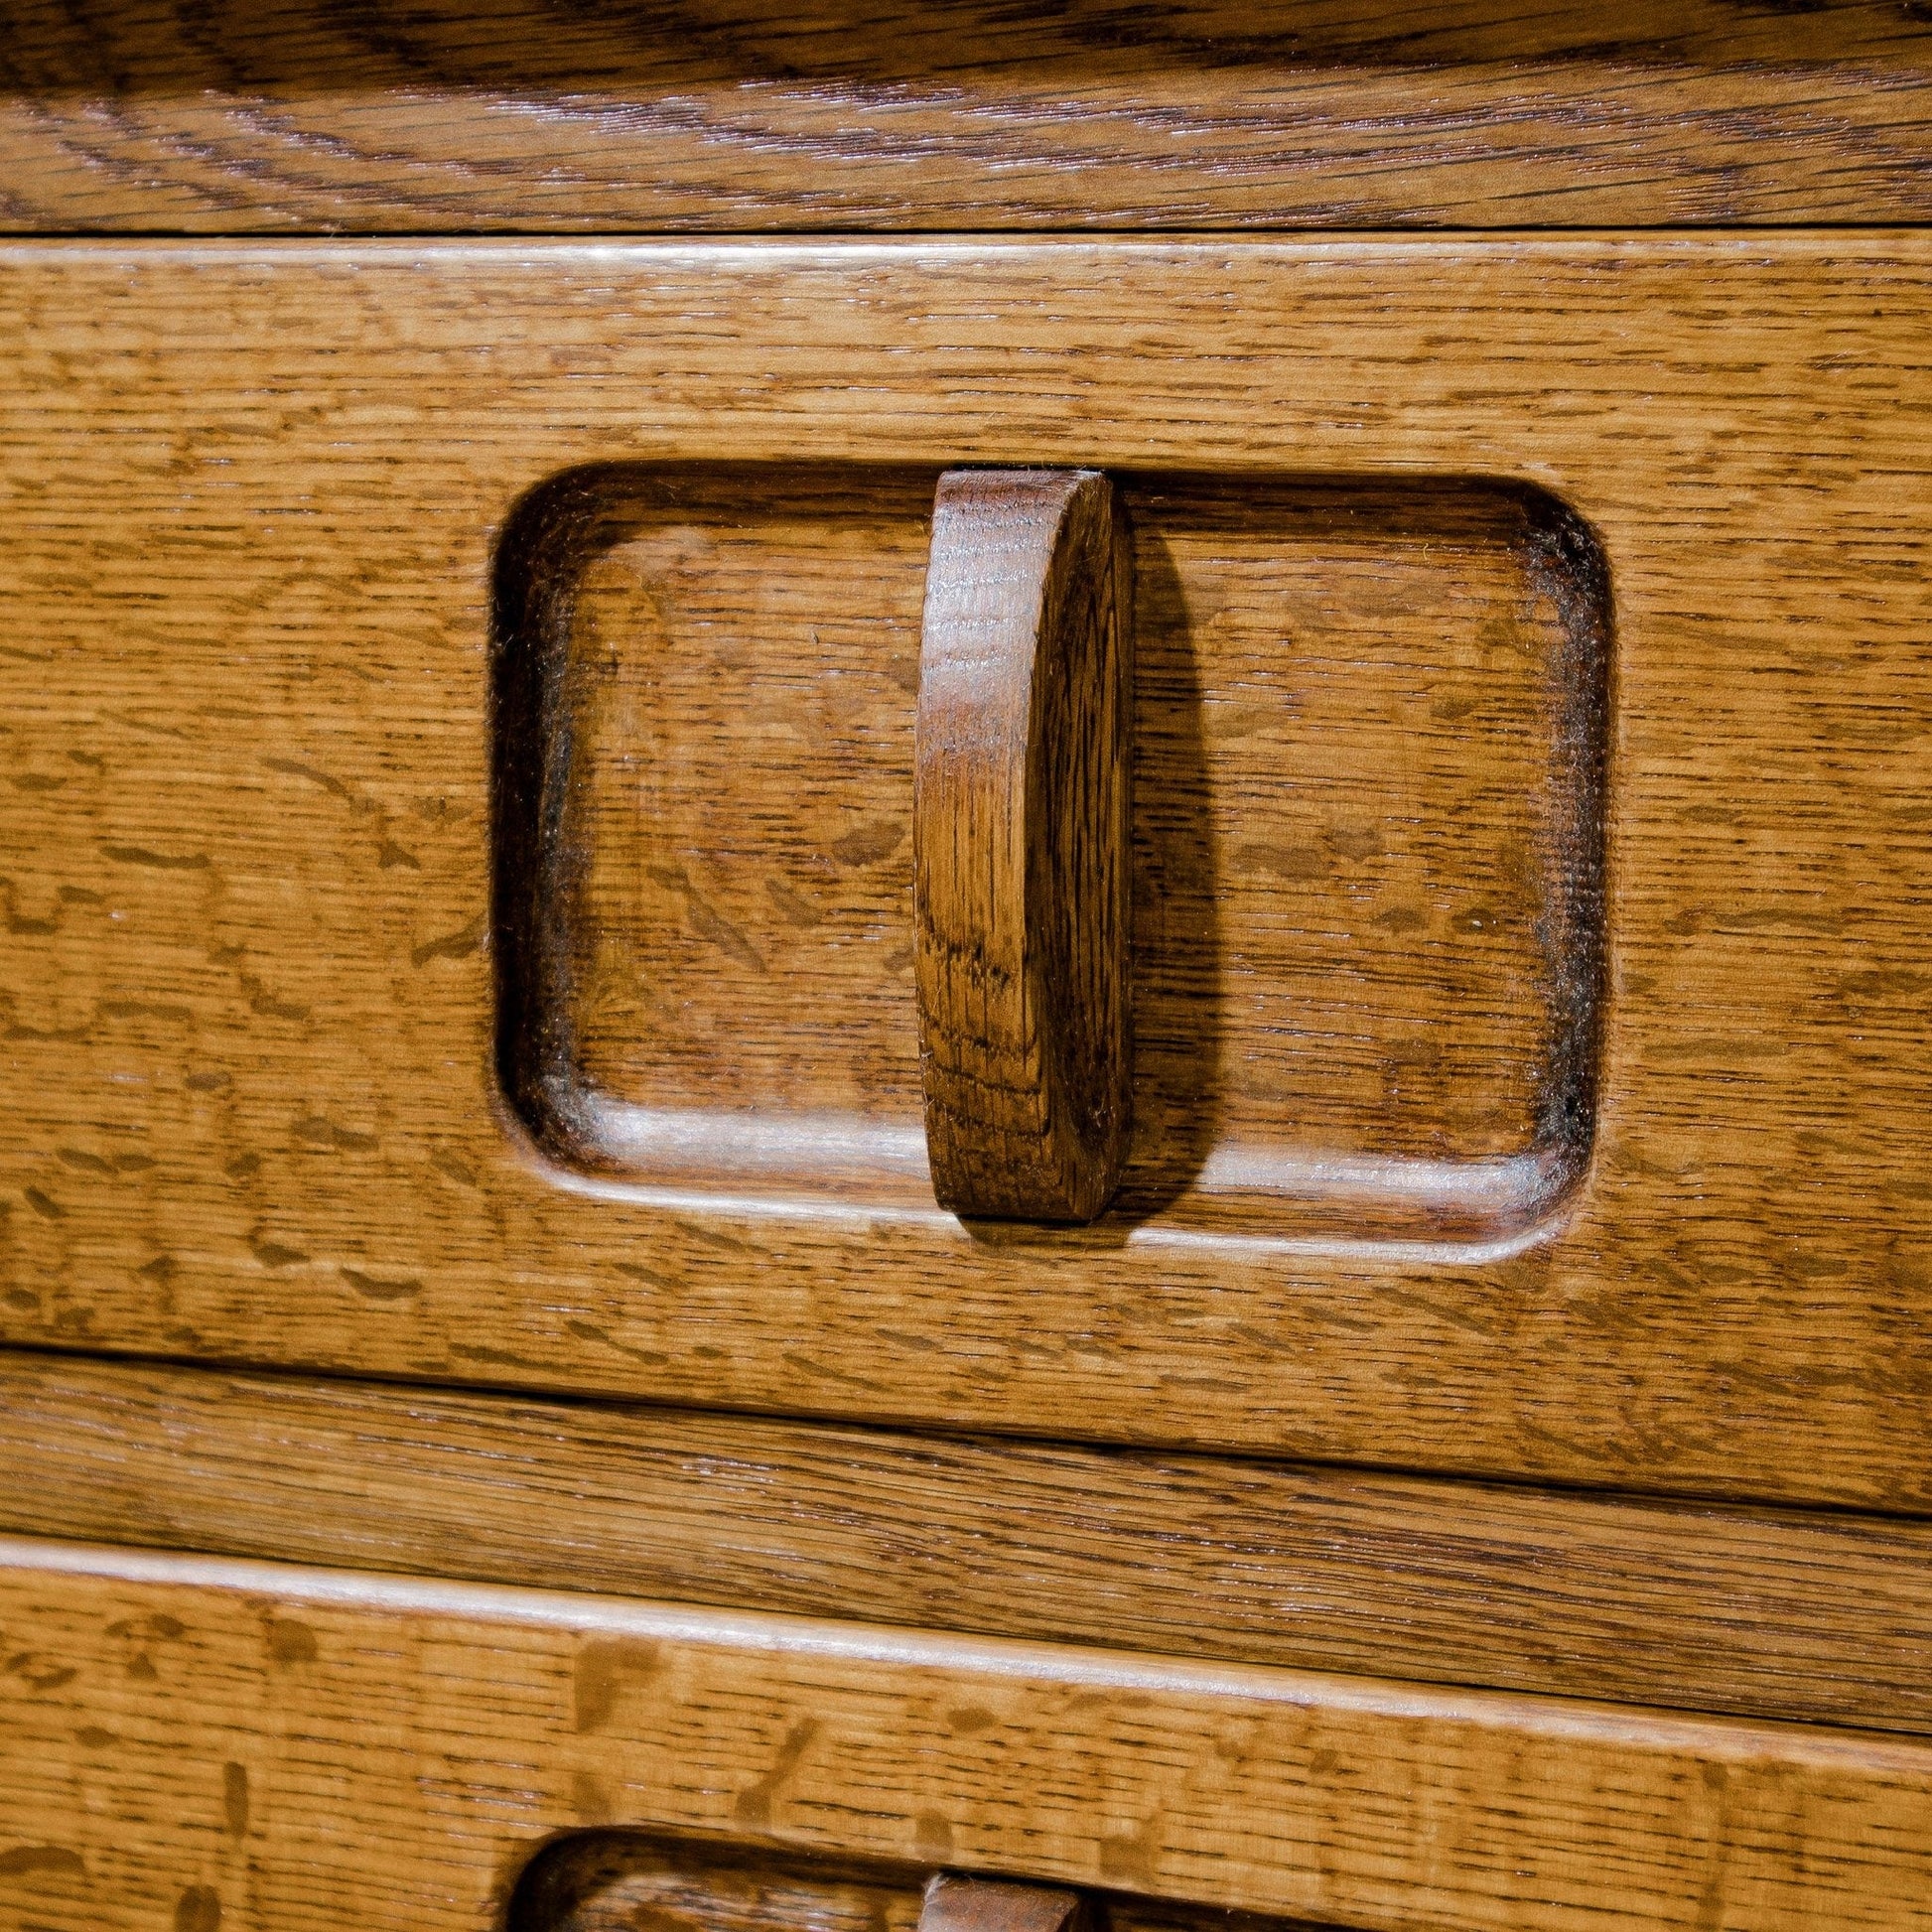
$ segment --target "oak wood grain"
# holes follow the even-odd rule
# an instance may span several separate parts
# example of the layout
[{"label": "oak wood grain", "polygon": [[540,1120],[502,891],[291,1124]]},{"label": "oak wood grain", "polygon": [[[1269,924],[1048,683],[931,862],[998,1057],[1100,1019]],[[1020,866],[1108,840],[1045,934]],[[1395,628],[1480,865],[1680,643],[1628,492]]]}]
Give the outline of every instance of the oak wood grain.
[{"label": "oak wood grain", "polygon": [[1640,0],[1605,17],[1555,4],[1460,0],[1422,9],[1340,0],[1272,12],[1233,0],[1119,6],[1088,0],[1022,18],[985,0],[888,10],[825,0],[782,9],[731,0],[691,0],[641,13],[581,0],[379,8],[360,0],[229,0],[142,5],[17,0],[0,53],[0,216],[6,227],[168,231],[1122,226],[1577,225],[1924,220],[1932,210],[1932,22],[1913,0],[1788,5],[1720,0]]},{"label": "oak wood grain", "polygon": [[436,1391],[16,1355],[0,1359],[0,1529],[640,1596],[1932,1734],[1932,1525],[1846,1516],[1688,1505],[1195,1457],[1128,1453]]},{"label": "oak wood grain", "polygon": [[[689,244],[13,244],[0,260],[7,785],[5,1335],[26,1342],[608,1393],[710,1406],[1908,1510],[1932,1505],[1932,1204],[1924,1180],[1931,693],[1925,649],[1932,242],[1907,233],[1848,236]],[[988,1241],[938,1212],[634,1188],[546,1167],[507,1127],[492,1064],[488,685],[494,540],[525,491],[582,464],[716,461],[1042,466],[1387,480],[1509,479],[1568,503],[1606,558],[1616,621],[1607,781],[1607,1003],[1588,1175],[1552,1220],[1496,1245],[1233,1237],[1143,1212]]]},{"label": "oak wood grain", "polygon": [[1723,1925],[1740,1932],[1924,1926],[1932,1823],[1932,1747],[1859,1732],[1674,1717],[1632,1709],[723,1612],[45,1543],[0,1545],[0,1622],[16,1660],[0,1719],[0,1896],[53,1932],[113,1932],[162,1923],[301,1932],[352,1923],[379,1932],[477,1932],[498,1922],[521,1866],[561,1831],[614,1826],[1223,1906],[1388,1932],[1423,1924],[1481,1932],[1588,1932]]},{"label": "oak wood grain", "polygon": [[927,1152],[937,1203],[960,1215],[1058,1222],[1091,1222],[1111,1200],[1128,1153],[1132,1102],[1129,964],[1131,837],[1132,549],[1106,477],[1092,472],[954,471],[938,479],[923,607],[912,818],[916,986]]},{"label": "oak wood grain", "polygon": [[[1117,481],[1143,595],[1135,608],[1132,1011],[1135,1118],[1122,1208],[1186,1229],[1488,1239],[1545,1218],[1587,1165],[1601,1000],[1602,803],[1610,619],[1603,560],[1587,527],[1544,494],[1491,483],[1140,476]],[[493,909],[498,1057],[505,1093],[536,1142],[561,1163],[637,1184],[860,1205],[931,1207],[911,940],[917,664],[935,472],[871,463],[576,467],[521,499],[499,540],[495,577]]]}]

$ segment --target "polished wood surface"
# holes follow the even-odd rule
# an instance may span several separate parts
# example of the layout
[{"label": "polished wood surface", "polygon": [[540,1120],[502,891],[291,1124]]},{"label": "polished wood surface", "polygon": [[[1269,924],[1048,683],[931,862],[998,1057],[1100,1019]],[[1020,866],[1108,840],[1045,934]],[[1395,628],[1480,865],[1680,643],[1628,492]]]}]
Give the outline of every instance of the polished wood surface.
[{"label": "polished wood surface", "polygon": [[[14,1340],[673,1399],[685,1403],[1900,1509],[1927,1506],[1932,1222],[1922,1171],[1929,690],[1923,653],[1929,243],[1899,235],[1073,243],[16,245],[5,252],[6,701],[10,770],[6,1335]],[[1614,730],[1607,743],[1608,988],[1587,1177],[1551,1215],[1489,1244],[1246,1222],[1146,1205],[1085,1229],[977,1235],[936,1210],[625,1185],[542,1163],[506,1129],[492,1063],[488,703],[493,545],[523,493],[577,465],[735,462],[1045,465],[1228,476],[1513,480],[1567,505],[1606,561],[1614,614]]]},{"label": "polished wood surface", "polygon": [[938,479],[923,606],[912,829],[920,1059],[928,1160],[937,1204],[961,1216],[1089,1223],[1111,1201],[1127,1156],[1131,1116],[1130,936],[1133,552],[1106,477],[1094,472],[964,471]]},{"label": "polished wood surface", "polygon": [[[1174,1227],[1475,1237],[1519,1232],[1575,1184],[1589,1154],[1601,982],[1602,805],[1609,621],[1604,563],[1586,527],[1539,492],[1474,482],[1147,476],[1118,480],[1135,555],[1134,1134],[1120,1202]],[[494,963],[501,1083],[525,1129],[561,1165],[656,1187],[913,1209],[932,1206],[918,1043],[912,872],[918,659],[936,471],[863,463],[587,465],[563,472],[519,501],[496,548]]]},{"label": "polished wood surface", "polygon": [[[1030,18],[982,0],[900,9],[511,0],[22,0],[0,55],[0,1927],[7,1932],[1788,1932],[1932,1924],[1932,1454],[1931,656],[1932,8],[1903,0],[1642,0],[1628,8],[1077,0]],[[1058,625],[1051,478],[1134,609]],[[998,1079],[1013,1122],[934,1082],[949,1063]],[[1032,560],[986,570],[992,499]],[[990,673],[969,621],[993,612],[1008,649]],[[988,1026],[990,970],[1033,996]]]},{"label": "polished wood surface", "polygon": [[985,0],[887,10],[821,1],[782,9],[701,0],[639,12],[582,1],[488,0],[397,10],[358,0],[224,0],[133,6],[15,0],[0,53],[0,220],[6,227],[152,231],[1148,226],[1573,225],[1924,220],[1932,211],[1932,22],[1912,0],[1644,0],[1605,12],[1516,0],[1453,0],[1422,9],[1376,0],[1328,0],[1283,12],[1227,0],[1119,5],[1091,0],[1020,17]]},{"label": "polished wood surface", "polygon": [[1428,1925],[1497,1932],[1924,1926],[1932,1917],[1923,1879],[1932,1830],[1932,1746],[1810,1725],[1729,1724],[1622,1708],[637,1603],[52,1544],[0,1544],[0,1629],[25,1633],[0,1713],[0,1896],[49,1932],[109,1932],[167,1924],[282,1932],[478,1932],[496,1923],[527,1860],[564,1830],[615,1826],[1258,1911],[1382,1932]]},{"label": "polished wood surface", "polygon": [[1841,1514],[1701,1506],[1224,1460],[999,1442],[142,1365],[13,1356],[0,1361],[0,1530],[648,1597],[1932,1734],[1932,1525]]}]

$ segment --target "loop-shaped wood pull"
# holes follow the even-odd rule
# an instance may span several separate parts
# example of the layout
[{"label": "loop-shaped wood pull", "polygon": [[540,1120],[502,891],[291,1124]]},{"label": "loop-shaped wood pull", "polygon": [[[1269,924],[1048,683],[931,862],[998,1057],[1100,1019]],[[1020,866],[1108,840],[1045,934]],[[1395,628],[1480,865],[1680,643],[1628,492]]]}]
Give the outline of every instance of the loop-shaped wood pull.
[{"label": "loop-shaped wood pull", "polygon": [[1065,1889],[1011,1881],[978,1879],[940,1872],[927,1882],[917,1932],[1089,1932],[1093,1917],[1080,1893]]},{"label": "loop-shaped wood pull", "polygon": [[949,471],[937,485],[924,607],[916,732],[913,842],[917,978],[926,1142],[938,1201],[962,1215],[1079,1223],[1102,1212],[1120,1177],[1130,1129],[1129,934],[1132,555],[1109,481],[1097,472]]}]

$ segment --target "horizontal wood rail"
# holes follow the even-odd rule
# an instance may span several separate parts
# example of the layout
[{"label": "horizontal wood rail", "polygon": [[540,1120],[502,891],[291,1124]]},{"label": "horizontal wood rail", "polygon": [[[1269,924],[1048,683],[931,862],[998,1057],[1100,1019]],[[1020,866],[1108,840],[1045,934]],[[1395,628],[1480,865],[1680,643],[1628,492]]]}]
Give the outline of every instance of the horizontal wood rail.
[{"label": "horizontal wood rail", "polygon": [[1649,0],[1601,14],[1471,0],[1417,11],[1380,0],[1273,17],[1196,0],[1122,9],[1091,0],[1028,18],[989,3],[885,12],[814,5],[752,12],[707,0],[679,5],[674,30],[629,9],[496,0],[400,16],[356,0],[219,1],[206,9],[35,5],[11,10],[0,118],[1,227],[234,232],[397,230],[1341,226],[1410,222],[1472,226],[1923,220],[1932,208],[1927,132],[1932,34],[1918,6]]},{"label": "horizontal wood rail", "polygon": [[1932,1524],[1630,1499],[1189,1456],[1126,1453],[653,1410],[15,1354],[0,1358],[0,1530],[686,1600],[1208,1657],[1932,1733]]}]

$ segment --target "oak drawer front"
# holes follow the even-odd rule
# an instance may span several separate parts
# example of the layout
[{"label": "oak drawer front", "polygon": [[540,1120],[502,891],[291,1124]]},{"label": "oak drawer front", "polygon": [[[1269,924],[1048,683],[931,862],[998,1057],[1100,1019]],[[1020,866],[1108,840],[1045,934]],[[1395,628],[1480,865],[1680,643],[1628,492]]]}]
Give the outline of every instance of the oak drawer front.
[{"label": "oak drawer front", "polygon": [[[1909,234],[1217,243],[20,244],[5,253],[9,778],[7,1339],[621,1394],[713,1405],[1822,1500],[1924,1505],[1932,1284],[1924,1148],[1928,919],[1927,242]],[[967,463],[1111,471],[1189,586],[1238,504],[1272,506],[1257,546],[1315,530],[1300,611],[1320,611],[1338,517],[1366,537],[1333,638],[1381,637],[1363,693],[1395,688],[1403,629],[1358,598],[1386,545],[1426,619],[1432,544],[1518,627],[1560,683],[1595,650],[1599,698],[1554,714],[1600,733],[1601,785],[1561,794],[1591,813],[1602,887],[1565,957],[1597,958],[1572,1170],[1520,1224],[1470,1230],[1217,1209],[1183,1185],[1083,1230],[970,1229],[915,1199],[606,1172],[540,1156],[504,1100],[496,1069],[504,933],[492,930],[491,771],[504,758],[505,544],[543,491],[586,477],[635,505],[681,474],[687,507],[634,540],[716,544],[748,520],[719,478],[914,480]],[[1448,748],[1389,765],[1409,817],[1456,822],[1455,765],[1476,726],[1426,715],[1442,664],[1411,664],[1414,711],[1351,712],[1346,666],[1301,692],[1371,797],[1376,745]],[[1215,848],[1227,905],[1357,906],[1344,818],[1320,865]],[[1197,693],[1209,792],[1253,711],[1292,710],[1293,678]],[[1167,687],[1259,619],[1260,594],[1171,621]],[[686,971],[751,972],[671,873],[651,934],[680,918]],[[890,795],[894,630],[885,617],[841,664],[867,690]],[[1260,1049],[1229,1020],[1155,1126],[1238,1083]],[[1521,563],[1549,528],[1579,531],[1594,564],[1552,583]],[[871,586],[917,584],[917,516],[904,513],[879,554],[912,548]],[[634,597],[611,660],[642,675]],[[1514,913],[1519,941],[1554,900],[1532,880]],[[620,1000],[612,1063],[637,1070]]]},{"label": "oak drawer front", "polygon": [[[563,1932],[581,1902],[580,1928],[677,1922],[650,1867],[746,1887],[816,1858],[872,1866],[870,1923],[903,1926],[908,1878],[940,1868],[1124,1894],[1116,1925],[1191,1927],[1228,1910],[1383,1932],[1424,1924],[1527,1932],[1723,1924],[1746,1932],[1922,1927],[1932,1752],[1923,1741],[1800,1725],[1723,1723],[1674,1713],[547,1592],[9,1539],[0,1542],[0,1626],[33,1634],[0,1719],[7,1823],[0,1903],[58,1931],[235,1924],[302,1932],[349,1923],[399,1932]],[[567,1836],[615,1829],[653,1833],[657,1854],[604,1839],[614,1869],[598,1884],[597,1847]],[[794,1924],[840,1925],[842,1898],[794,1894]]]}]

